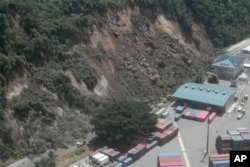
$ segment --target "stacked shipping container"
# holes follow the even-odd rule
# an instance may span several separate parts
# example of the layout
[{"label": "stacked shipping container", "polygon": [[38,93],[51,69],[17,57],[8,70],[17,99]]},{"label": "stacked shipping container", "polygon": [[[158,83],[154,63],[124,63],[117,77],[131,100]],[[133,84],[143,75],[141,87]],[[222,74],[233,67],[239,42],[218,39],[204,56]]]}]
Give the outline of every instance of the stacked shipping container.
[{"label": "stacked shipping container", "polygon": [[230,163],[229,158],[229,154],[221,154],[217,155],[210,155],[209,158],[209,167],[229,167]]},{"label": "stacked shipping container", "polygon": [[218,153],[224,154],[230,152],[230,150],[240,150],[249,151],[250,149],[250,132],[245,128],[240,128],[235,131],[227,131],[227,133],[223,133],[219,135],[218,136],[216,140],[216,146]]},{"label": "stacked shipping container", "polygon": [[133,148],[128,151],[128,156],[132,158],[134,162],[135,161],[137,160],[144,155],[147,151],[146,146],[145,144],[140,144],[142,143],[139,144]]},{"label": "stacked shipping container", "polygon": [[183,163],[182,162],[181,157],[179,153],[162,153],[164,154],[159,154],[158,157],[158,167],[184,167]]},{"label": "stacked shipping container", "polygon": [[[187,108],[183,111],[182,116],[183,118],[197,121],[203,122],[208,118],[209,112],[207,111],[194,109],[190,108]],[[212,121],[215,117],[216,115],[213,114],[210,119],[210,122],[212,122]]]}]

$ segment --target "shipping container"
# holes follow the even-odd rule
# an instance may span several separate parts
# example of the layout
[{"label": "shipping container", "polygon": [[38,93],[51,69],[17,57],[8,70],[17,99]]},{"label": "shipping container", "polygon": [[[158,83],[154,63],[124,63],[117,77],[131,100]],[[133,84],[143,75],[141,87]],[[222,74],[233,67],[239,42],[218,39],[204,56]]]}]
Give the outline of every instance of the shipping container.
[{"label": "shipping container", "polygon": [[155,134],[156,138],[159,143],[159,145],[163,145],[167,143],[169,140],[169,138],[167,134],[159,132],[158,132],[156,133]]},{"label": "shipping container", "polygon": [[130,157],[129,157],[124,160],[123,161],[124,167],[127,167],[133,163],[133,159]]},{"label": "shipping container", "polygon": [[183,166],[183,163],[181,159],[181,155],[178,153],[161,153],[163,154],[159,154],[158,157],[158,162],[157,160],[158,167],[174,167],[172,166],[176,167]]},{"label": "shipping container", "polygon": [[118,158],[120,154],[120,152],[118,151],[115,151],[111,152],[107,154],[109,157],[111,161],[112,161]]},{"label": "shipping container", "polygon": [[134,148],[128,151],[128,156],[132,158],[134,162],[135,161],[137,160],[141,157],[140,152],[140,151]]},{"label": "shipping container", "polygon": [[249,131],[248,132],[247,128],[243,127],[239,128],[237,128],[237,131],[240,133],[244,133],[244,132],[248,133]]},{"label": "shipping container", "polygon": [[[229,163],[229,158],[230,158],[229,154],[216,154],[214,155],[210,155],[209,158],[209,167],[221,167],[219,166],[225,164]],[[221,163],[218,163],[219,162]]]},{"label": "shipping container", "polygon": [[92,160],[92,157],[96,155],[96,154],[100,152],[97,150],[93,152],[89,155],[90,160],[91,158]]},{"label": "shipping container", "polygon": [[104,156],[104,154],[100,153],[95,154],[93,157],[92,155],[92,160],[95,162],[99,161],[97,160]]},{"label": "shipping container", "polygon": [[208,120],[209,124],[210,123],[216,118],[217,114],[214,112],[213,112],[209,115]]},{"label": "shipping container", "polygon": [[156,140],[156,136],[152,135],[150,135],[147,140],[148,145],[149,144]]},{"label": "shipping container", "polygon": [[169,121],[165,124],[167,124],[167,129],[171,127],[173,124],[173,122],[171,121]]},{"label": "shipping container", "polygon": [[98,164],[103,165],[109,162],[109,157],[105,155],[99,159],[98,160]]},{"label": "shipping container", "polygon": [[147,152],[148,151],[149,151],[158,145],[158,141],[156,140],[155,140],[149,144],[146,145]]},{"label": "shipping container", "polygon": [[164,111],[161,115],[161,118],[166,118],[169,114],[169,112],[168,111]]},{"label": "shipping container", "polygon": [[121,162],[127,158],[128,157],[126,153],[125,155],[123,155],[117,158],[117,161]]},{"label": "shipping container", "polygon": [[112,167],[124,167],[123,163],[120,162],[118,163],[114,166]]},{"label": "shipping container", "polygon": [[156,113],[156,115],[160,116],[165,110],[165,108],[163,108],[159,109]]},{"label": "shipping container", "polygon": [[182,114],[183,110],[184,112],[185,107],[183,106],[177,106],[175,109],[176,113],[181,114]]},{"label": "shipping container", "polygon": [[182,118],[182,114],[176,113],[174,115],[174,121],[176,121],[176,122],[180,120]]},{"label": "shipping container", "polygon": [[197,120],[201,122],[204,122],[207,118],[209,114],[209,112],[207,111],[202,111],[199,115]]},{"label": "shipping container", "polygon": [[227,133],[232,136],[239,135],[241,134],[236,130],[231,130],[229,131],[228,129]]},{"label": "shipping container", "polygon": [[229,160],[222,160],[218,161],[212,161],[211,163],[212,167],[229,167],[230,163],[229,165]]},{"label": "shipping container", "polygon": [[167,128],[167,124],[163,123],[158,123],[155,125],[155,129],[160,132],[162,132],[166,130]]}]

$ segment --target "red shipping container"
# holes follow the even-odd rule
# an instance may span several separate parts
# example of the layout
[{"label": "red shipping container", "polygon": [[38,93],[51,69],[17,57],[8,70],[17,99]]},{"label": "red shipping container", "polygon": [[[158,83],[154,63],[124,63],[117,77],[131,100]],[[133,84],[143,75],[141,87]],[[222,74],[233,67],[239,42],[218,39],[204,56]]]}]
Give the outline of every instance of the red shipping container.
[{"label": "red shipping container", "polygon": [[169,139],[168,135],[160,132],[156,132],[155,134],[156,138],[159,142],[159,145],[163,145],[167,143],[169,140]]},{"label": "red shipping container", "polygon": [[138,144],[135,148],[139,150],[142,150],[146,149],[146,148],[145,144],[140,144],[142,143]]},{"label": "red shipping container", "polygon": [[209,161],[220,160],[229,160],[230,157],[229,154],[217,154],[213,155],[210,155],[209,160]]},{"label": "red shipping container", "polygon": [[177,157],[168,157],[158,158],[159,163],[162,164],[166,164],[166,162],[174,162],[182,160],[181,159],[179,156]]},{"label": "red shipping container", "polygon": [[166,130],[167,128],[167,124],[163,123],[157,123],[155,126],[156,130],[162,132]]},{"label": "red shipping container", "polygon": [[208,122],[210,123],[214,120],[217,114],[214,112],[213,112],[209,115]]},{"label": "red shipping container", "polygon": [[108,154],[109,157],[112,161],[116,159],[120,156],[120,152],[118,151],[114,151]]},{"label": "red shipping container", "polygon": [[199,116],[198,121],[203,122],[205,121],[209,114],[208,111],[202,111]]},{"label": "red shipping container", "polygon": [[140,154],[143,155],[145,154],[147,150],[146,149],[146,145],[141,143],[139,144],[138,144],[135,148],[140,151]]},{"label": "red shipping container", "polygon": [[179,130],[179,127],[177,126],[173,126],[169,129],[173,131],[175,135],[177,135]]},{"label": "red shipping container", "polygon": [[103,154],[109,155],[111,152],[116,151],[114,149],[110,148],[111,149],[107,149],[101,152],[105,153]]}]

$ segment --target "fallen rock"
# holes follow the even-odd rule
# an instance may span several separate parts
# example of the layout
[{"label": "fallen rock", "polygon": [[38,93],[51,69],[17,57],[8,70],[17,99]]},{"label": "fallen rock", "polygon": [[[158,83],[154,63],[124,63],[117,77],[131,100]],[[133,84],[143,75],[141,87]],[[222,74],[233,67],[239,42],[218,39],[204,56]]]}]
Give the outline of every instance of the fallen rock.
[{"label": "fallen rock", "polygon": [[159,74],[155,74],[151,76],[150,79],[152,82],[155,82],[160,79],[160,75]]}]

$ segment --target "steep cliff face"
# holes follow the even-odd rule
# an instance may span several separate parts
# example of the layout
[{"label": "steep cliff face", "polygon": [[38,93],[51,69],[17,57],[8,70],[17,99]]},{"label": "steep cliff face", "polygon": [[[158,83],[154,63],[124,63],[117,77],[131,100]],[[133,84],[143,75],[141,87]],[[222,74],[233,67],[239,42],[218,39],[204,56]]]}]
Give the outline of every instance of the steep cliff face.
[{"label": "steep cliff face", "polygon": [[[108,100],[119,100],[130,99],[146,101],[150,104],[161,101],[166,102],[166,97],[181,83],[195,79],[196,76],[203,74],[208,67],[214,52],[213,46],[202,24],[192,21],[192,36],[184,34],[178,22],[167,18],[167,16],[158,11],[154,11],[137,7],[120,10],[108,10],[102,17],[101,25],[93,25],[90,32],[90,41],[81,40],[68,49],[66,56],[57,61],[47,60],[42,60],[43,63],[28,64],[20,74],[16,74],[8,82],[6,89],[7,104],[4,112],[8,126],[12,129],[12,136],[16,150],[14,154],[17,158],[24,155],[30,155],[40,154],[50,148],[66,147],[77,139],[82,139],[91,131],[92,127],[89,121],[92,113],[104,102]],[[21,29],[17,20],[17,24],[14,29],[25,36]],[[79,35],[79,39],[84,38]]]}]

